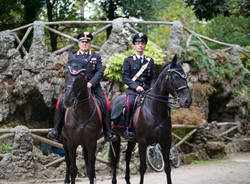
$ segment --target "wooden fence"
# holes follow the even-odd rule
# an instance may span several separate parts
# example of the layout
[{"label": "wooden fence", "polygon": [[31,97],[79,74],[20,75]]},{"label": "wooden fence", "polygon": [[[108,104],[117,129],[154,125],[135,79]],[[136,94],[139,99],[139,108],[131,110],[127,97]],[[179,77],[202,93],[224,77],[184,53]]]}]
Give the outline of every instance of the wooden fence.
[{"label": "wooden fence", "polygon": [[[72,41],[73,41],[73,43],[62,48],[56,51],[54,51],[55,54],[59,54],[67,50],[75,45],[78,41],[78,40],[69,35],[68,35],[50,27],[51,25],[72,24],[104,24],[105,26],[93,33],[94,36],[98,34],[112,26],[113,21],[59,21],[57,22],[44,22],[45,26],[46,29],[63,37]],[[18,44],[17,48],[15,48],[19,51],[22,48],[23,53],[26,55],[27,53],[26,49],[24,48],[23,44],[32,30],[34,23],[31,23],[11,30],[12,34],[13,33]],[[186,41],[186,47],[188,47],[193,36],[197,38],[207,49],[210,49],[204,41],[204,40],[216,43],[220,45],[226,46],[225,51],[231,49],[234,45],[232,44],[221,42],[199,34],[191,30],[187,27],[183,25],[184,30],[188,32],[189,35]],[[155,21],[139,21],[131,20],[127,19],[122,22],[129,30],[135,33],[139,32],[130,25],[131,24],[146,24],[165,25],[173,25],[174,23],[175,22]],[[19,39],[16,33],[17,31],[24,30],[22,29],[27,29],[25,34],[22,39],[22,40]],[[250,58],[250,56],[246,53],[250,53],[250,51],[239,47],[239,51],[245,55],[249,58]],[[95,45],[92,45],[92,47],[98,50],[101,48]]]},{"label": "wooden fence", "polygon": [[[198,126],[194,125],[187,125],[173,124],[172,127],[174,129],[190,129],[189,133],[188,133],[183,137],[179,136],[172,132],[172,136],[178,140],[180,141],[175,144],[176,147],[182,146],[180,145],[185,144],[191,147],[194,147],[191,143],[187,141],[197,130]],[[47,134],[52,129],[30,129],[32,136],[33,140],[35,140],[42,143],[50,145],[54,147],[63,149],[63,145],[59,143],[36,134]],[[217,123],[217,126],[230,126],[232,127],[219,135],[222,137],[231,140],[231,138],[227,137],[227,133],[228,134],[239,127],[238,123],[232,122],[220,122],[222,123]],[[11,129],[0,129],[0,141],[1,141],[8,138],[14,137],[15,133],[15,129],[13,128]],[[45,167],[49,167],[64,161],[64,157],[63,157],[45,165]],[[102,158],[97,156],[96,160],[103,163],[108,164],[108,160]],[[97,144],[101,144],[105,142],[104,138],[102,136],[97,142]],[[78,155],[82,155],[81,149],[77,149],[77,153]],[[2,154],[0,154],[0,158],[2,158],[5,156]]]}]

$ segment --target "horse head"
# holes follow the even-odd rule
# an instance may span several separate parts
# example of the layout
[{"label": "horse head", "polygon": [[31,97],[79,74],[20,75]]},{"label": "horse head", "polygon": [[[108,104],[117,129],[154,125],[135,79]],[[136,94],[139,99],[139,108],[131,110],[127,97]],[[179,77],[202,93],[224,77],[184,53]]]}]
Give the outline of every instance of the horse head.
[{"label": "horse head", "polygon": [[64,100],[63,102],[65,107],[70,107],[74,105],[76,105],[89,97],[88,92],[87,86],[87,82],[86,63],[82,63],[81,58],[75,56],[70,50],[68,58],[68,62],[65,71],[65,87]]},{"label": "horse head", "polygon": [[180,61],[178,63],[177,60],[177,56],[175,55],[172,61],[165,66],[162,71],[160,75],[161,85],[161,91],[164,91],[165,94],[170,94],[177,99],[180,106],[186,108],[190,107],[192,100],[191,94],[189,88],[187,84],[187,76],[182,67],[182,65],[184,61],[184,56],[182,56]]}]

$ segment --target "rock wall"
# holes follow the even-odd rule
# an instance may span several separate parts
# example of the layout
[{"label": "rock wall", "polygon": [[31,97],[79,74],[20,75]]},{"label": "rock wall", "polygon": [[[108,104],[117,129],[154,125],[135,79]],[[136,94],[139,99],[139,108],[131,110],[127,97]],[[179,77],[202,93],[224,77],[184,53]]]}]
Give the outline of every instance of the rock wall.
[{"label": "rock wall", "polygon": [[36,163],[36,156],[33,152],[32,135],[30,131],[27,127],[21,126],[16,126],[15,131],[14,144],[12,148],[11,153],[5,154],[3,159],[1,160],[0,165],[0,178],[9,180],[16,181],[19,179],[28,179],[35,178],[38,174],[40,172],[46,169],[40,164]]},{"label": "rock wall", "polygon": [[65,53],[59,56],[48,52],[47,46],[45,45],[44,30],[44,22],[34,22],[34,33],[32,44],[28,55],[23,58],[22,59],[20,54],[14,47],[14,37],[12,33],[8,31],[1,32],[0,37],[1,53],[0,58],[1,62],[0,69],[0,87],[1,85],[0,94],[0,122],[7,120],[17,120],[26,121],[33,120],[43,122],[48,122],[51,110],[53,107],[58,96],[61,91],[64,84],[63,73],[65,65],[67,61],[67,54]]},{"label": "rock wall", "polygon": [[[65,65],[67,61],[67,52],[60,55],[56,55],[48,51],[45,41],[44,22],[34,22],[34,31],[32,44],[28,54],[23,59],[14,47],[14,35],[9,31],[0,32],[0,122],[8,120],[15,120],[28,121],[32,120],[42,122],[41,127],[52,126],[45,123],[53,120],[53,112],[55,104],[64,84],[64,78],[63,73]],[[212,92],[205,97],[198,106],[205,117],[211,121],[215,120],[222,121],[230,121],[245,122],[247,114],[247,105],[248,101],[247,97],[243,94],[233,97],[234,92],[241,90],[238,81],[238,76],[230,80],[226,80],[218,86],[214,86],[217,92]],[[100,51],[104,66],[107,62],[109,57],[115,53],[123,52],[129,48],[129,41],[122,23],[123,19],[116,19],[112,25],[113,29],[109,38],[102,46]],[[173,24],[167,49],[167,53],[171,55],[179,52],[180,45],[183,45],[184,39],[183,26],[178,21]],[[188,83],[191,88],[198,83],[202,85],[211,83],[211,77],[206,70],[198,70],[185,63],[184,69],[188,74]],[[239,49],[236,45],[228,54],[223,52],[228,61],[232,63],[235,68],[243,67],[239,55]],[[108,93],[109,99],[122,93],[121,86],[111,81],[101,82]],[[209,53],[213,59],[219,56],[217,51]],[[249,77],[246,72],[246,79]],[[193,96],[197,95],[194,91]]]}]

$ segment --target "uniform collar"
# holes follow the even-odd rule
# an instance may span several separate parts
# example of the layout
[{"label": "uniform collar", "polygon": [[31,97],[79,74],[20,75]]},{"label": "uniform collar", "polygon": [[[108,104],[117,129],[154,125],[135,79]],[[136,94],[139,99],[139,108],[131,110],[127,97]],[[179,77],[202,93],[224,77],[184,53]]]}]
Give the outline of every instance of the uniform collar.
[{"label": "uniform collar", "polygon": [[88,55],[91,55],[91,51],[89,50],[88,52],[84,52],[80,50],[78,50],[77,55],[86,55],[84,54]]},{"label": "uniform collar", "polygon": [[144,54],[140,56],[136,54],[135,54],[138,60],[139,59],[143,58],[144,61]]}]

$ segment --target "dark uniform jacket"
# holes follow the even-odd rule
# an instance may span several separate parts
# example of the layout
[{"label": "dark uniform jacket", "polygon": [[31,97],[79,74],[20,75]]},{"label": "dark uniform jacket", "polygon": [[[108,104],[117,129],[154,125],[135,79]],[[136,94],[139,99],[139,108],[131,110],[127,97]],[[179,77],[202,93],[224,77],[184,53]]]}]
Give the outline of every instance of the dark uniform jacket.
[{"label": "dark uniform jacket", "polygon": [[[77,53],[75,53],[73,57],[74,57],[80,62],[78,68],[78,69],[87,68],[87,72],[89,81],[92,85],[91,90],[92,94],[99,97],[104,103],[105,106],[107,102],[106,101],[105,95],[101,87],[100,82],[103,76],[103,69],[100,55],[92,51],[89,51],[88,54],[81,54],[80,50],[79,52],[78,50]],[[69,64],[68,62],[67,66]]]},{"label": "dark uniform jacket", "polygon": [[94,89],[97,88],[101,88],[100,82],[103,76],[103,69],[101,60],[101,56],[98,54],[92,51],[89,51],[89,54],[87,55],[82,54],[78,51],[76,54],[77,57],[81,58],[81,62],[86,63],[85,67],[87,64],[87,73],[89,77],[90,81],[88,81],[92,84],[92,88]]},{"label": "dark uniform jacket", "polygon": [[[145,56],[144,55],[143,63],[141,63],[140,59],[137,58],[136,55],[132,55],[134,56],[129,56],[124,59],[123,68],[122,78],[124,83],[128,85],[128,87],[126,91],[127,94],[131,94],[135,95],[139,94],[136,91],[137,86],[140,86],[144,88],[144,90],[147,90],[151,88],[155,82],[156,78],[154,65],[154,61],[152,58]],[[132,79],[137,73],[145,63],[147,63],[148,61],[149,63],[147,66],[147,67],[139,77],[134,81]]]}]

